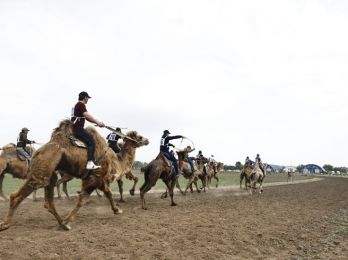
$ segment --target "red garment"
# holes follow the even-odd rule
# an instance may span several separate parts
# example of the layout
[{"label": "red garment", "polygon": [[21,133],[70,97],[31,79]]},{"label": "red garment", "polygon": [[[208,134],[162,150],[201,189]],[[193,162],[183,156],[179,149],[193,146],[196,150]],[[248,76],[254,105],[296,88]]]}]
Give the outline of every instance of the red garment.
[{"label": "red garment", "polygon": [[85,104],[81,102],[77,102],[77,103],[74,108],[73,114],[71,118],[71,120],[74,124],[73,126],[74,130],[78,128],[84,128],[85,120],[83,113],[87,112],[87,110]]}]

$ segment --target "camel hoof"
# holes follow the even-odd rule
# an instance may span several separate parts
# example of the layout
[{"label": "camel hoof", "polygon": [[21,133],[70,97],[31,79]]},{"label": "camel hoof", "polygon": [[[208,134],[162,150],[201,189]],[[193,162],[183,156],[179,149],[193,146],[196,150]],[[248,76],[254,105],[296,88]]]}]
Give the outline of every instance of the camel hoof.
[{"label": "camel hoof", "polygon": [[134,190],[130,190],[129,192],[131,196],[134,196],[135,195],[135,191]]},{"label": "camel hoof", "polygon": [[172,206],[177,206],[177,204],[173,202],[171,205]]},{"label": "camel hoof", "polygon": [[144,210],[147,210],[148,208],[144,206],[142,206],[143,211]]},{"label": "camel hoof", "polygon": [[119,201],[120,203],[124,203],[126,202],[122,199],[120,199]]},{"label": "camel hoof", "polygon": [[116,214],[122,214],[123,212],[123,210],[122,209],[118,209],[113,213]]},{"label": "camel hoof", "polygon": [[161,196],[161,199],[163,199],[167,198],[167,194],[165,193],[164,192]]},{"label": "camel hoof", "polygon": [[0,231],[2,231],[7,229],[11,226],[9,224],[1,223],[0,224]]},{"label": "camel hoof", "polygon": [[71,230],[71,226],[67,224],[62,224],[64,223],[60,224],[60,226],[63,230],[70,231]]}]

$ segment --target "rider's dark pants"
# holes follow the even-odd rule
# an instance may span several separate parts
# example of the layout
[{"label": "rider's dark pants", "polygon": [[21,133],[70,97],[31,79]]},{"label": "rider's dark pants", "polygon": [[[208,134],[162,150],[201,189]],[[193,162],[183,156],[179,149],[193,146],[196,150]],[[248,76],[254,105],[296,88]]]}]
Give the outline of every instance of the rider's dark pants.
[{"label": "rider's dark pants", "polygon": [[95,142],[92,136],[83,128],[78,128],[74,130],[74,136],[79,139],[86,144],[87,148],[87,160],[90,161],[94,161],[95,147]]}]

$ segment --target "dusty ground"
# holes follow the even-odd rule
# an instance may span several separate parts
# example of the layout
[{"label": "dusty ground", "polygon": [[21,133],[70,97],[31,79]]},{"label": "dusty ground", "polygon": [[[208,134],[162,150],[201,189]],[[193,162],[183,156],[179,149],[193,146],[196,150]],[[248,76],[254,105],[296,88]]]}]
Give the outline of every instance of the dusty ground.
[{"label": "dusty ground", "polygon": [[[178,207],[169,207],[169,200],[161,200],[158,194],[148,194],[147,199],[149,210],[141,210],[139,197],[126,197],[127,202],[121,205],[124,211],[123,215],[113,215],[106,200],[94,198],[80,210],[70,232],[58,230],[56,221],[43,207],[43,202],[34,202],[27,200],[19,207],[13,225],[10,229],[0,233],[0,259],[348,259],[348,179],[334,178],[327,178],[316,182],[282,186],[266,187],[264,194],[251,196],[236,189],[228,190],[211,190],[204,194],[188,194],[185,198],[177,193],[176,200]],[[73,201],[61,200],[57,202],[58,211],[65,215],[73,206]],[[0,215],[4,217],[9,203],[0,201]]]}]

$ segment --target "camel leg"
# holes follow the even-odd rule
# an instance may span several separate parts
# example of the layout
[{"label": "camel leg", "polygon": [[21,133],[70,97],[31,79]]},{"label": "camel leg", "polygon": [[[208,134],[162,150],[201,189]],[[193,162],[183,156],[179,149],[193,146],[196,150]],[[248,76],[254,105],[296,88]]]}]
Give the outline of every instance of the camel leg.
[{"label": "camel leg", "polygon": [[62,179],[59,179],[57,182],[56,186],[57,190],[57,198],[59,199],[63,198],[61,197],[60,184],[62,183]]},{"label": "camel leg", "polygon": [[207,188],[210,189],[210,186],[212,177],[210,176],[208,176],[206,184],[207,184]]},{"label": "camel leg", "polygon": [[249,189],[248,188],[248,184],[249,186],[250,188],[250,179],[249,181],[247,177],[245,177],[245,190]]},{"label": "camel leg", "polygon": [[69,201],[71,199],[68,193],[67,186],[68,181],[64,181],[63,184],[63,191],[66,196],[68,199]]},{"label": "camel leg", "polygon": [[97,189],[95,190],[98,197],[99,198],[101,198],[103,195],[99,193],[99,191]]},{"label": "camel leg", "polygon": [[201,181],[202,185],[200,189],[201,191],[203,189],[204,192],[206,192],[205,187],[206,186],[205,183],[206,177],[199,177]]},{"label": "camel leg", "polygon": [[167,188],[165,192],[161,194],[161,199],[164,199],[168,197],[168,191]]},{"label": "camel leg", "polygon": [[4,173],[0,171],[0,197],[4,198],[5,200],[9,200],[8,199],[4,193],[3,192],[3,182],[5,175]]},{"label": "camel leg", "polygon": [[259,193],[262,194],[263,192],[263,178],[260,182]]},{"label": "camel leg", "polygon": [[72,222],[76,215],[79,209],[85,204],[86,200],[90,197],[91,193],[99,187],[102,186],[101,179],[98,178],[94,176],[91,176],[90,178],[83,180],[82,181],[82,187],[80,192],[79,195],[77,203],[75,207],[68,215],[65,219],[64,218],[63,224],[67,229],[71,229],[70,224]]},{"label": "camel leg", "polygon": [[58,196],[59,200],[61,198],[60,185],[61,184],[63,184],[63,191],[66,196],[69,200],[71,199],[68,193],[67,187],[67,183],[73,179],[73,177],[65,174],[61,176],[63,177],[62,178],[58,180],[56,185],[57,189]]},{"label": "camel leg", "polygon": [[5,230],[9,228],[12,221],[12,219],[16,210],[21,202],[35,190],[38,183],[32,179],[28,179],[17,192],[11,194],[10,199],[10,206],[7,215],[2,223],[0,223],[0,231]]},{"label": "camel leg", "polygon": [[86,190],[82,190],[79,195],[78,200],[78,201],[75,207],[68,215],[64,220],[62,224],[62,226],[65,228],[63,229],[69,230],[71,229],[70,224],[75,217],[78,211],[84,204],[89,197],[90,195],[93,191],[93,189],[87,191]]},{"label": "camel leg", "polygon": [[38,201],[37,196],[37,190],[34,190],[32,194],[33,194],[33,201]]},{"label": "camel leg", "polygon": [[[240,174],[240,189],[242,189],[242,183],[244,178],[244,174]],[[245,182],[246,182],[246,181],[245,180]]]},{"label": "camel leg", "polygon": [[216,179],[217,183],[216,184],[216,188],[218,188],[219,182],[219,177],[216,175],[212,176]]},{"label": "camel leg", "polygon": [[119,202],[125,202],[123,198],[123,182],[121,179],[117,181],[120,195],[120,199]]},{"label": "camel leg", "polygon": [[165,183],[169,191],[170,196],[171,200],[171,206],[175,206],[177,205],[174,201],[173,199],[174,193],[173,191],[176,183],[177,181],[177,177],[173,178],[169,181],[165,181]]},{"label": "camel leg", "polygon": [[54,202],[54,188],[56,185],[57,179],[57,175],[55,174],[51,177],[49,185],[45,187],[45,202],[44,206],[56,219],[61,227],[66,230],[70,230],[70,227],[63,224],[61,223],[63,222],[62,219],[58,213],[57,213]]},{"label": "camel leg", "polygon": [[133,196],[134,196],[135,192],[135,188],[138,181],[138,177],[134,176],[130,170],[126,175],[126,178],[130,180],[134,180],[132,181],[134,182],[132,187],[129,191],[130,195]]},{"label": "camel leg", "polygon": [[142,204],[142,209],[146,210],[147,208],[145,200],[145,193],[151,189],[152,187],[151,183],[146,183],[146,185],[144,184],[142,188],[140,190],[140,196]]},{"label": "camel leg", "polygon": [[191,192],[193,192],[192,188],[192,184],[194,180],[195,177],[192,173],[192,175],[189,179],[188,183],[187,184],[183,195],[186,195],[187,190],[191,187]]},{"label": "camel leg", "polygon": [[114,199],[113,199],[111,190],[110,189],[108,184],[104,183],[103,187],[103,191],[105,195],[108,199],[110,203],[112,209],[115,215],[116,214],[121,214],[123,212],[121,208],[119,208],[117,204]]},{"label": "camel leg", "polygon": [[145,200],[145,196],[146,192],[147,192],[153,187],[156,182],[157,181],[153,182],[155,181],[150,181],[149,179],[145,179],[145,182],[144,183],[140,189],[140,196],[142,204],[142,209],[147,210],[147,208]]},{"label": "camel leg", "polygon": [[[198,187],[197,181],[196,177],[193,181],[194,186],[195,185],[197,193],[200,193],[201,192],[199,188]],[[190,185],[191,188],[191,192],[192,190],[192,183],[191,186]]]},{"label": "camel leg", "polygon": [[182,195],[186,195],[186,190],[184,191],[182,190],[180,185],[179,182],[178,178],[177,177],[175,184],[176,187],[178,188]]},{"label": "camel leg", "polygon": [[202,180],[202,186],[204,190],[204,192],[206,192],[206,188],[208,187],[207,181],[208,183],[208,178],[206,175]]},{"label": "camel leg", "polygon": [[189,185],[190,191],[192,194],[193,192],[193,183],[191,183],[190,187]]}]

